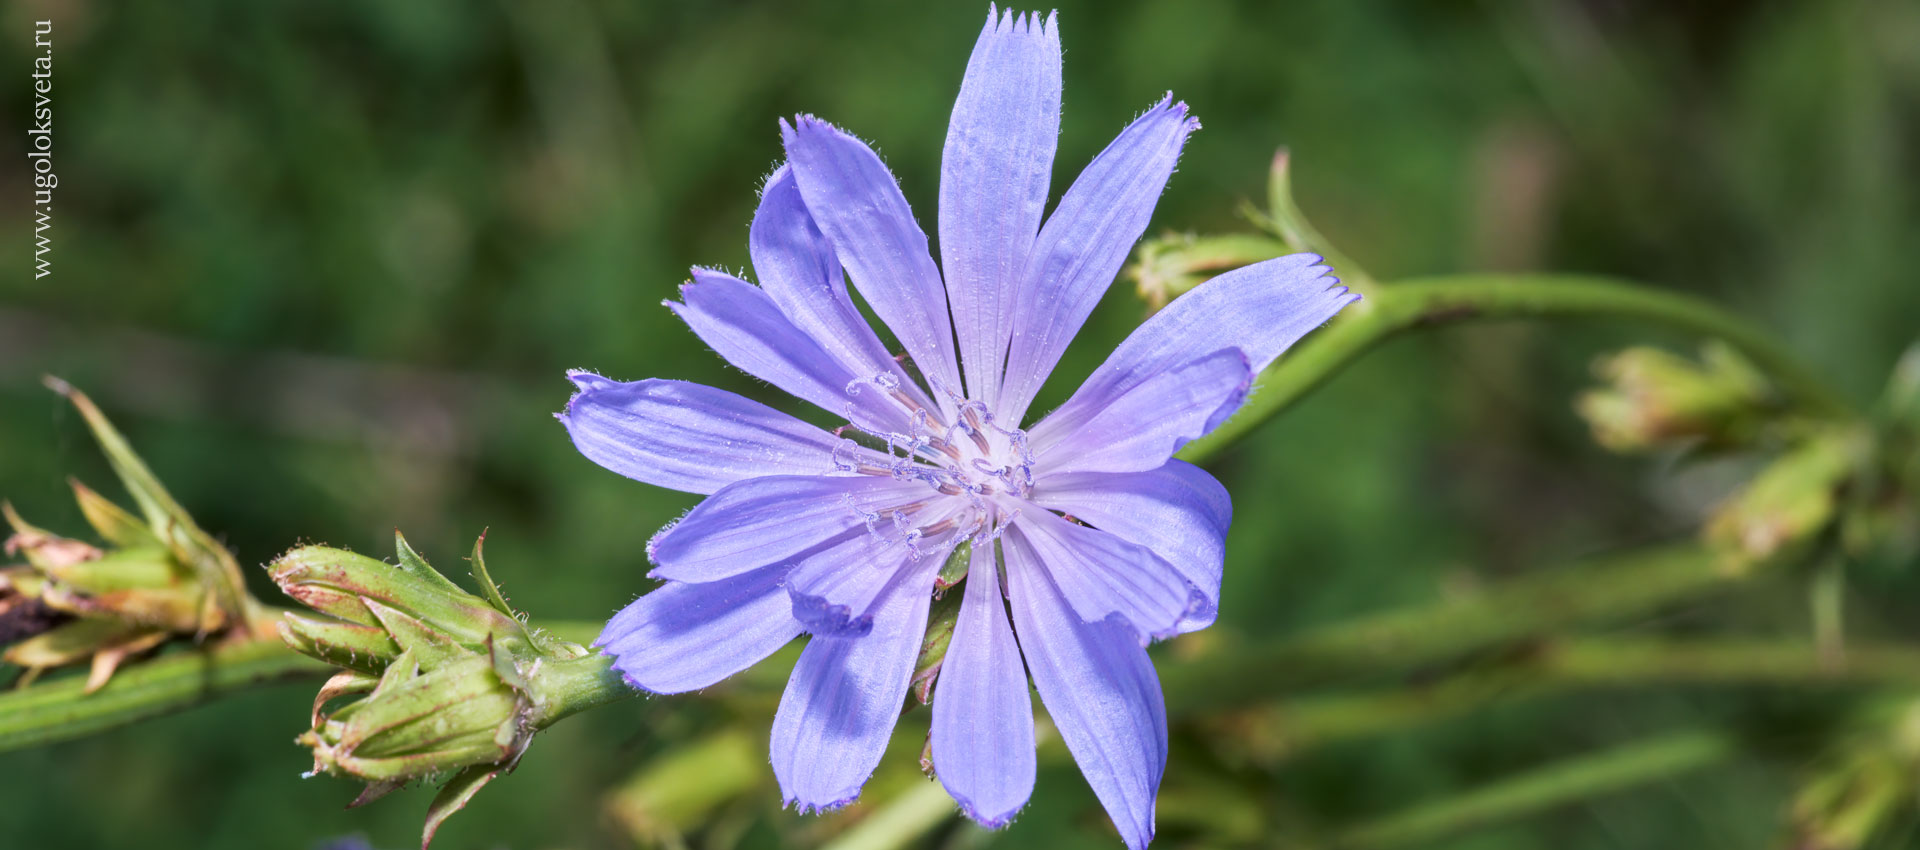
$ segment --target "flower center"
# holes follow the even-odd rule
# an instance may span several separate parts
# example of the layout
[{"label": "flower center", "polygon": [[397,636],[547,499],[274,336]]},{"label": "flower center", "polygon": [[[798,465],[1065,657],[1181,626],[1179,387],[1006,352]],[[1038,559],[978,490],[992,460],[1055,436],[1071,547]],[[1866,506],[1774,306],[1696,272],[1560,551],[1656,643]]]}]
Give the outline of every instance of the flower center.
[{"label": "flower center", "polygon": [[[1033,489],[1033,457],[1023,429],[1003,427],[985,403],[949,393],[955,411],[950,418],[915,402],[892,376],[881,375],[848,386],[850,396],[869,386],[881,390],[909,412],[906,432],[876,433],[850,423],[835,432],[843,437],[833,456],[839,471],[924,482],[931,492],[926,498],[887,512],[856,510],[873,534],[902,533],[910,544],[952,531],[973,539],[991,539],[1019,512],[1018,502]],[[884,445],[885,462],[857,449],[860,444],[844,434],[851,428]]]}]

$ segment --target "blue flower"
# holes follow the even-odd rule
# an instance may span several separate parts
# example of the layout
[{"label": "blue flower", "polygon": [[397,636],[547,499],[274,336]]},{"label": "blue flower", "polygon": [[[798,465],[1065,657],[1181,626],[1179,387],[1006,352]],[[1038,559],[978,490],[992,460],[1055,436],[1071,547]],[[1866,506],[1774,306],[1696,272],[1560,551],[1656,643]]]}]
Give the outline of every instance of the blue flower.
[{"label": "blue flower", "polygon": [[[910,684],[938,570],[959,543],[972,544],[961,612],[933,695],[931,749],[937,775],[968,816],[990,828],[1005,825],[1030,798],[1036,770],[1028,676],[1084,774],[1130,847],[1148,844],[1168,746],[1163,697],[1145,645],[1214,621],[1231,505],[1221,484],[1172,454],[1234,413],[1255,375],[1296,340],[1356,299],[1311,255],[1287,256],[1217,276],[1142,323],[1061,407],[1024,429],[1030,403],[1142,234],[1195,121],[1169,96],[1138,117],[1084,169],[1050,216],[1044,215],[1059,124],[1062,55],[1054,18],[992,12],[974,49],[949,126],[939,195],[939,265],[893,177],[866,143],[810,115],[780,124],[787,161],[768,179],[748,238],[759,285],[701,268],[669,307],[731,364],[846,421],[831,433],[730,392],[667,379],[620,383],[581,371],[562,419],[583,455],[631,479],[710,496],[647,546],[660,586],[613,617],[598,642],[634,687],[661,694],[700,690],[756,663],[803,633],[811,635],[773,720],[771,763],[788,802],[808,811],[851,803],[881,758]],[[890,354],[848,295],[842,271],[904,348],[912,369]]]}]

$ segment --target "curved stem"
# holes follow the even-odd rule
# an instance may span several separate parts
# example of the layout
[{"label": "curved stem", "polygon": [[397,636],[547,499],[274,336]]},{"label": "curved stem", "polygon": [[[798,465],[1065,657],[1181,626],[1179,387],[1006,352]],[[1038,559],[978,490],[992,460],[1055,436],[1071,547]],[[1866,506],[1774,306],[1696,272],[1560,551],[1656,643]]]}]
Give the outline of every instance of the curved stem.
[{"label": "curved stem", "polygon": [[[164,655],[122,667],[102,688],[91,694],[84,692],[85,676],[69,676],[0,694],[0,752],[68,740],[184,709],[242,690],[289,680],[321,678],[335,668],[287,649],[271,625],[256,629],[262,636]],[[583,661],[570,670],[568,700],[575,710],[635,693],[593,662]],[[542,625],[561,639],[585,643],[600,631],[599,622],[561,621]]]},{"label": "curved stem", "polygon": [[1764,331],[1702,299],[1598,276],[1470,274],[1409,280],[1377,287],[1315,336],[1280,359],[1259,378],[1260,387],[1238,414],[1210,435],[1187,446],[1178,456],[1191,462],[1204,462],[1307,394],[1381,342],[1411,329],[1466,321],[1526,318],[1620,318],[1647,322],[1723,340],[1749,357],[1810,413],[1829,416],[1844,415],[1848,407]]}]

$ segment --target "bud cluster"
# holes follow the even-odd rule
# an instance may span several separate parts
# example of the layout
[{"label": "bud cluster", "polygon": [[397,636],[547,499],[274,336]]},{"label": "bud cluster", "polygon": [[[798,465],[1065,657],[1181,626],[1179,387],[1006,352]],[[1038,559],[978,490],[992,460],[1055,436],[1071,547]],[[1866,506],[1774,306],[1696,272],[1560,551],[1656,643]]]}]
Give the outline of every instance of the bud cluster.
[{"label": "bud cluster", "polygon": [[77,481],[71,484],[81,512],[101,541],[101,546],[61,536],[28,523],[10,505],[0,506],[12,533],[3,546],[7,556],[23,558],[26,563],[0,568],[0,642],[10,644],[0,658],[27,669],[26,682],[50,668],[91,661],[88,693],[106,684],[119,664],[179,636],[200,640],[230,631],[246,632],[257,606],[246,593],[233,555],[204,532],[166,491],[113,426],[85,395],[58,381],[48,381],[79,409],[143,516],[137,516]]},{"label": "bud cluster", "polygon": [[1698,362],[1656,348],[1634,347],[1599,361],[1595,369],[1606,385],[1583,394],[1576,407],[1590,425],[1599,444],[1623,454],[1667,447],[1722,449],[1750,445],[1779,406],[1775,391],[1755,368],[1730,347],[1716,343],[1707,346]]},{"label": "bud cluster", "polygon": [[269,567],[273,579],[285,593],[314,612],[286,612],[279,625],[284,641],[297,651],[343,668],[316,695],[309,728],[296,741],[313,753],[313,771],[362,780],[368,784],[354,805],[363,804],[414,781],[451,776],[430,808],[424,840],[429,842],[440,824],[491,780],[512,769],[538,730],[571,713],[627,692],[601,655],[531,628],[513,612],[486,572],[480,541],[475,544],[471,565],[485,597],[468,593],[432,567],[396,532],[397,565],[337,549],[312,545],[290,551]]}]

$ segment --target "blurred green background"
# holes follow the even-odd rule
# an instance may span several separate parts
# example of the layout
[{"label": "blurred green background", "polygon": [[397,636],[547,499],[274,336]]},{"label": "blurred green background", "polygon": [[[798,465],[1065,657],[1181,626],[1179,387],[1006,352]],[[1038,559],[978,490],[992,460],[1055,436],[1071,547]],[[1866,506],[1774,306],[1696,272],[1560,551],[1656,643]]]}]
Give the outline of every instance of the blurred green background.
[{"label": "blurred green background", "polygon": [[[712,356],[661,307],[693,263],[742,268],[757,184],[779,158],[776,117],[812,111],[876,142],[930,231],[947,114],[985,10],[983,3],[263,2],[13,2],[0,11],[0,199],[0,493],[40,526],[80,534],[64,478],[113,484],[79,421],[37,379],[55,373],[90,391],[185,504],[252,567],[305,540],[387,555],[395,526],[450,572],[484,526],[494,575],[536,617],[602,619],[647,588],[642,542],[694,499],[626,481],[578,457],[551,415],[567,398],[564,368],[706,381],[795,409]],[[1170,88],[1204,119],[1155,217],[1153,230],[1238,231],[1240,199],[1261,197],[1274,148],[1291,146],[1297,197],[1324,233],[1381,278],[1472,269],[1604,271],[1706,296],[1775,329],[1852,399],[1871,398],[1920,319],[1920,4],[1908,2],[1246,2],[1063,3],[1066,105],[1055,178],[1056,194],[1129,118]],[[1361,613],[1470,591],[1483,582],[1615,547],[1685,535],[1726,488],[1724,474],[1612,458],[1594,447],[1569,405],[1596,353],[1650,337],[1633,327],[1500,325],[1451,330],[1393,343],[1213,465],[1237,503],[1221,625],[1162,650],[1295,631]],[[358,832],[382,848],[412,847],[429,794],[415,790],[351,812],[352,784],[299,777],[309,760],[294,746],[313,688],[300,683],[73,743],[0,755],[0,847],[295,848]],[[1277,822],[1341,822],[1396,808],[1562,755],[1725,712],[1714,694],[1643,692],[1515,707],[1276,763],[1238,793],[1243,809],[1163,808],[1161,847],[1188,846],[1197,820],[1265,811]],[[653,754],[725,722],[763,735],[772,709],[731,718],[701,698],[641,699],[561,724],[441,834],[442,847],[628,847],[601,798]],[[1459,838],[1455,848],[1743,848],[1774,844],[1791,773],[1747,761]],[[54,274],[33,280],[26,137],[32,20],[56,21]],[[996,845],[1117,847],[1072,766],[1048,763],[1033,804]],[[1786,633],[1806,628],[1799,588],[1785,584],[1639,626],[1725,623]],[[1125,284],[1115,286],[1048,392],[1057,401],[1142,315]],[[818,822],[779,813],[766,787],[715,845],[805,843]],[[1913,636],[1920,582],[1874,577],[1864,627]],[[1169,787],[1188,788],[1215,746],[1177,739]],[[983,833],[951,824],[929,842],[971,847]],[[888,764],[911,764],[919,741],[911,731]]]}]

